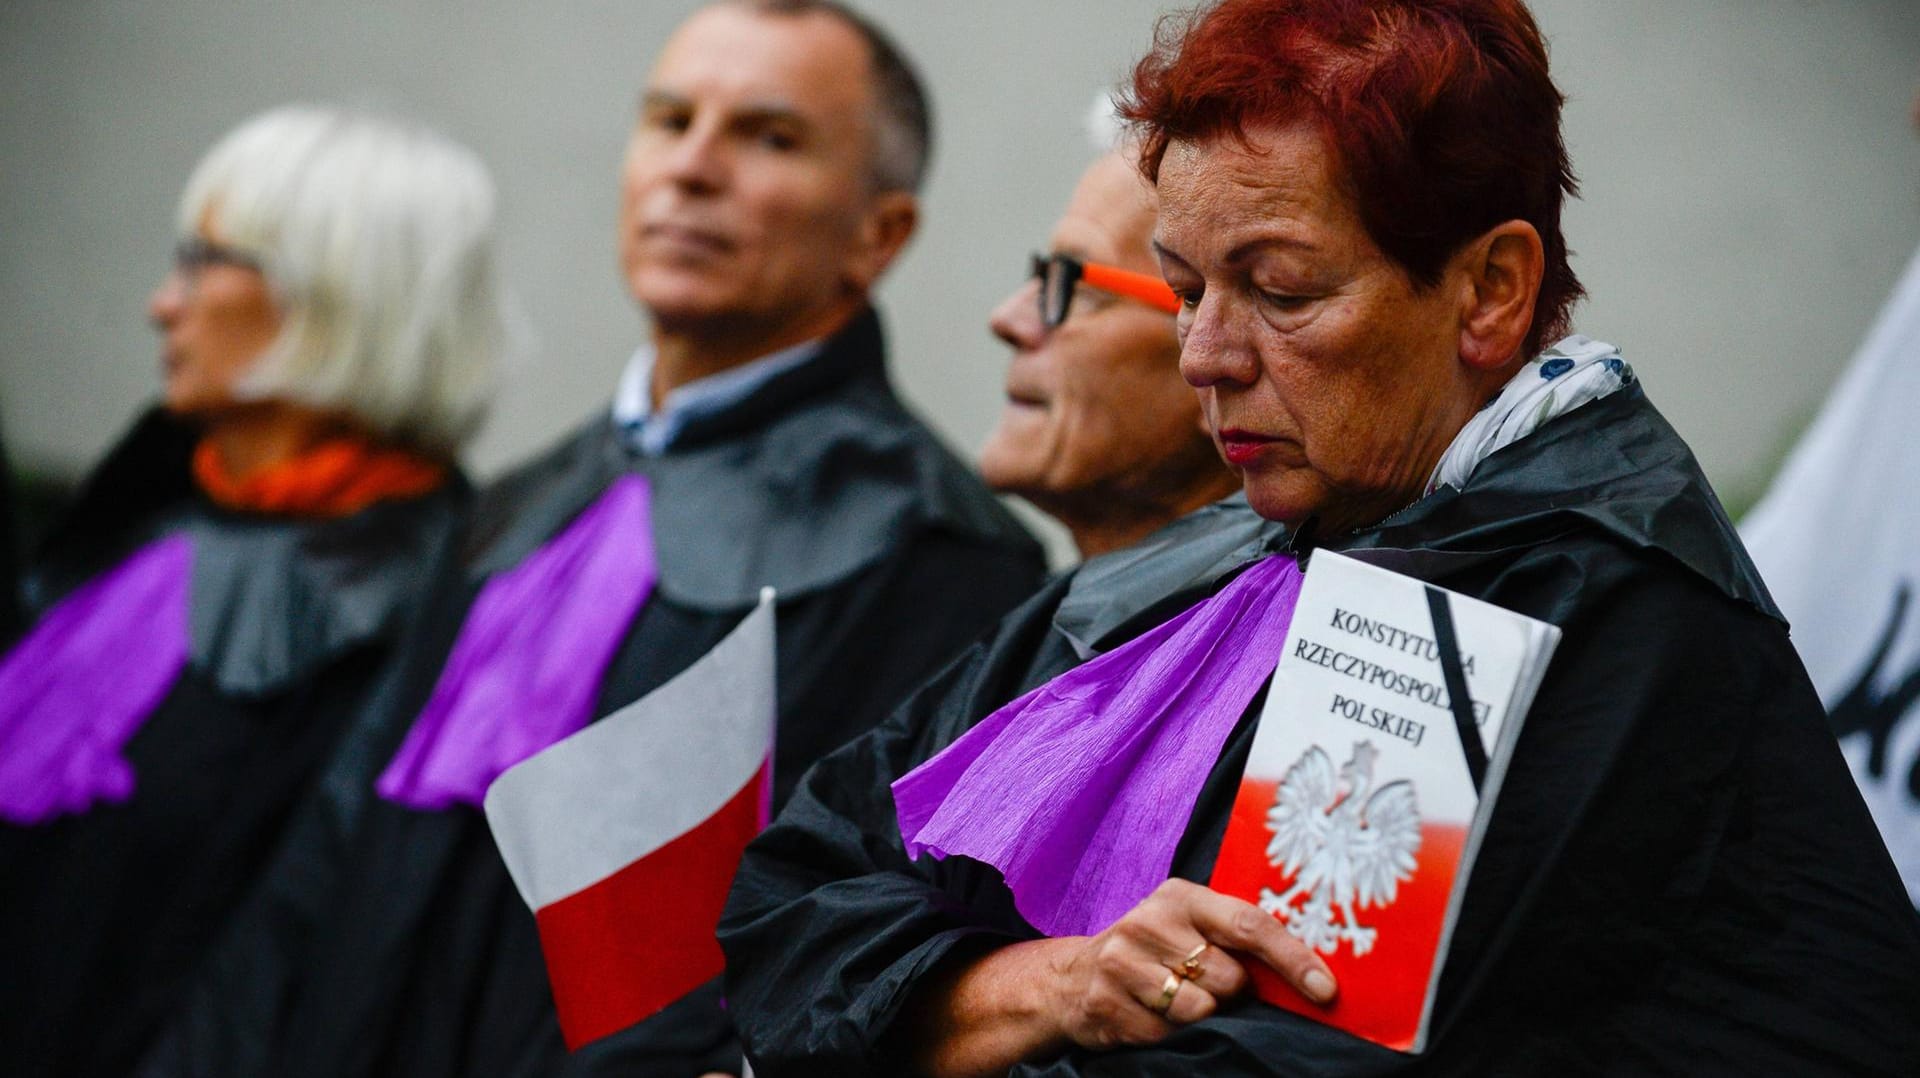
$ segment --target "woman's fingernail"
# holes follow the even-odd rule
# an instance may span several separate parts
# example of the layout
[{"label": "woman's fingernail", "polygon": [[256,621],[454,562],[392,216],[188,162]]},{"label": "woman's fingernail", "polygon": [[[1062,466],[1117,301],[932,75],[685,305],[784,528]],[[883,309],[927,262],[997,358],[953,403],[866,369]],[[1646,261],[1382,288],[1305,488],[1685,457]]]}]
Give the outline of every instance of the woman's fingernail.
[{"label": "woman's fingernail", "polygon": [[1304,978],[1304,985],[1307,993],[1315,1002],[1325,1002],[1331,999],[1335,991],[1335,983],[1328,973],[1316,969],[1308,972]]}]

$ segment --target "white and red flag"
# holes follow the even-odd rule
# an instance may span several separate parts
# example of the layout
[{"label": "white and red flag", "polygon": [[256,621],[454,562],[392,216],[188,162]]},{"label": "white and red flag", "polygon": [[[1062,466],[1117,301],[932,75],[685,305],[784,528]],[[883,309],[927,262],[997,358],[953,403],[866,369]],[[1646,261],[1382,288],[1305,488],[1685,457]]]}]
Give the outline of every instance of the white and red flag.
[{"label": "white and red flag", "polygon": [[766,823],[769,809],[775,708],[774,594],[766,588],[756,609],[706,655],[656,691],[505,771],[487,791],[484,807],[497,844],[522,896],[535,913],[563,1034],[570,1050],[633,1025],[723,972],[723,959],[714,935],[727,891],[746,845]]}]

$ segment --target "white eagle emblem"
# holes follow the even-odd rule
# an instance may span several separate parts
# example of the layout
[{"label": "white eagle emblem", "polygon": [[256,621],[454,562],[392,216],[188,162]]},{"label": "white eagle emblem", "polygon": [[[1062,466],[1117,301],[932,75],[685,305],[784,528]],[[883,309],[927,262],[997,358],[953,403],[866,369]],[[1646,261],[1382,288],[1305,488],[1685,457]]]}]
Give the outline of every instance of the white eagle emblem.
[{"label": "white eagle emblem", "polygon": [[[1370,952],[1378,931],[1358,924],[1354,907],[1385,906],[1396,901],[1398,883],[1413,876],[1421,843],[1420,819],[1413,784],[1402,779],[1370,793],[1377,750],[1369,741],[1356,742],[1351,759],[1336,774],[1327,754],[1314,745],[1291,766],[1278,788],[1266,822],[1273,834],[1266,856],[1294,883],[1282,894],[1263,887],[1259,907],[1283,919],[1291,934],[1323,953],[1333,953],[1343,939],[1351,943],[1355,956]],[[1336,921],[1334,907],[1338,907],[1344,927]]]}]

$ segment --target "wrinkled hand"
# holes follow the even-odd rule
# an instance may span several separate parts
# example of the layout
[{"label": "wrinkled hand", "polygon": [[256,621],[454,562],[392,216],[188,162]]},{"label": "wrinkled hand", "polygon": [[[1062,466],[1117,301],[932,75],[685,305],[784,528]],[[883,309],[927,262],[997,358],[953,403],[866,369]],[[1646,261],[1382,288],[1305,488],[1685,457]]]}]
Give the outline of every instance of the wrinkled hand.
[{"label": "wrinkled hand", "polygon": [[937,1078],[980,1078],[1005,1074],[1016,1062],[1053,1057],[1073,1045],[1099,1050],[1158,1042],[1179,1026],[1204,1019],[1248,986],[1244,961],[1262,961],[1314,1002],[1330,1002],[1337,986],[1320,958],[1259,907],[1187,881],[1169,880],[1103,933],[1092,937],[1059,937],[1008,944],[951,964],[921,987],[905,1011],[917,1070]]},{"label": "wrinkled hand", "polygon": [[[1188,881],[1170,879],[1126,915],[1097,936],[1055,940],[1048,961],[1054,975],[1057,1012],[1070,1040],[1083,1047],[1101,1049],[1158,1042],[1178,1026],[1200,1021],[1214,1013],[1222,1001],[1242,993],[1249,983],[1241,957],[1264,962],[1312,1001],[1326,1004],[1337,991],[1333,977],[1313,950],[1287,932],[1277,920],[1254,905]],[[1179,976],[1184,961],[1202,942],[1209,946],[1197,956],[1193,977]]]}]

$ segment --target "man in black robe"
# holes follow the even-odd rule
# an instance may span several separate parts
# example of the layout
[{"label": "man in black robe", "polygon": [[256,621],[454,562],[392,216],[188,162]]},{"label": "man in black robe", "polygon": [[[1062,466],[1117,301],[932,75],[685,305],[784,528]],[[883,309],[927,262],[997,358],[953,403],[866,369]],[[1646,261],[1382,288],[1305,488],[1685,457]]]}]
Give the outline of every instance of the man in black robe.
[{"label": "man in black robe", "polygon": [[[1040,548],[892,393],[870,289],[913,232],[928,135],[926,102],[906,61],[872,26],[833,4],[727,2],[697,12],[670,40],[645,90],[624,166],[620,237],[626,283],[653,321],[652,341],[630,364],[614,408],[482,496],[463,569],[442,585],[413,641],[413,658],[350,749],[254,916],[231,940],[148,1065],[150,1074],[437,1075],[611,1071],[686,1075],[738,1069],[741,1057],[712,984],[625,1031],[564,1056],[533,918],[513,889],[474,796],[433,811],[367,792],[431,698],[484,589],[541,557],[620,481],[638,475],[650,486],[651,534],[602,537],[637,548],[651,540],[659,580],[597,669],[583,662],[595,719],[612,713],[669,679],[723,638],[769,584],[778,589],[776,804],[813,760],[876,723],[910,688],[1042,583]],[[522,610],[537,619],[582,597],[551,592]]]},{"label": "man in black robe", "polygon": [[[1632,384],[1583,406],[1487,460],[1462,488],[1445,488],[1337,546],[1563,628],[1565,635],[1523,730],[1474,871],[1438,990],[1431,1042],[1422,1056],[1400,1054],[1246,997],[1143,1048],[1074,1049],[1012,1068],[1015,1075],[1911,1074],[1920,1072],[1920,929],[1842,763],[1777,613],[1685,445]],[[907,858],[889,785],[1015,696],[1156,625],[1224,585],[1236,551],[1186,551],[1177,538],[1139,552],[1126,571],[1058,580],[875,730],[816,766],[742,864],[721,928],[730,1006],[757,1072],[769,1078],[906,1074],[932,1031],[924,1005],[968,957],[1039,935],[1019,915],[999,873],[965,858]],[[1209,879],[1263,701],[1255,697],[1205,784],[1171,867],[1175,878]]]}]

